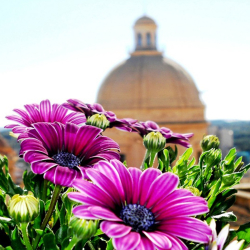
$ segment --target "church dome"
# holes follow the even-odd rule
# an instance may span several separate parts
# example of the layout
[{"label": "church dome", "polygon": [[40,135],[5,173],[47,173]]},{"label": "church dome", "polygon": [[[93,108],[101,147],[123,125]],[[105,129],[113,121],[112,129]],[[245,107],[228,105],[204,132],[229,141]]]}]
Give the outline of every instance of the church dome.
[{"label": "church dome", "polygon": [[[97,102],[103,105],[106,110],[112,110],[130,117],[135,118],[138,114],[142,120],[144,113],[153,114],[147,119],[156,119],[160,122],[167,120],[174,122],[181,122],[194,120],[197,121],[204,121],[204,106],[199,97],[199,93],[192,78],[185,69],[171,59],[163,57],[162,53],[157,50],[156,37],[157,26],[152,18],[144,16],[136,21],[134,26],[135,50],[128,59],[120,64],[107,75],[100,88],[97,98]],[[162,117],[163,113],[167,114]]]},{"label": "church dome", "polygon": [[110,72],[102,84],[99,91],[97,101],[103,105],[107,110],[118,109],[139,109],[174,108],[203,107],[203,105],[199,98],[199,93],[191,77],[181,66],[170,59],[162,57],[161,55],[134,55]]},{"label": "church dome", "polygon": [[140,18],[135,22],[135,25],[142,25],[146,24],[146,25],[150,24],[151,26],[151,24],[156,25],[155,21],[151,18],[147,16],[144,16]]}]

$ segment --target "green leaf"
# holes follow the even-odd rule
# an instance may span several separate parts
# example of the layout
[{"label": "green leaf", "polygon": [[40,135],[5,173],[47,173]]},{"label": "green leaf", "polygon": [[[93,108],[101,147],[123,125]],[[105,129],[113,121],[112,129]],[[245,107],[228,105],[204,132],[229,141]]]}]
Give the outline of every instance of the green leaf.
[{"label": "green leaf", "polygon": [[10,217],[9,216],[9,215],[7,207],[5,203],[5,201],[3,197],[1,195],[0,197],[0,216]]},{"label": "green leaf", "polygon": [[233,212],[225,212],[225,213],[218,215],[212,216],[212,218],[213,218],[220,221],[225,222],[230,222],[237,221],[237,217],[235,216]]},{"label": "green leaf", "polygon": [[7,195],[8,193],[11,197],[14,196],[16,194],[18,194],[22,195],[23,193],[23,189],[19,187],[19,186],[14,183],[10,175],[11,174],[7,174],[7,178],[8,188]]},{"label": "green leaf", "polygon": [[64,225],[60,227],[57,231],[55,235],[57,244],[60,244],[61,245],[64,239],[68,236],[71,236],[69,235],[68,234],[68,225]]},{"label": "green leaf", "polygon": [[236,233],[238,237],[238,240],[243,240],[241,239],[245,240],[245,244],[243,245],[247,246],[250,242],[250,222],[249,222],[245,224],[240,226],[238,230],[237,229]]},{"label": "green leaf", "polygon": [[216,206],[215,207],[211,209],[210,214],[213,215],[218,215],[230,208],[235,202],[236,198],[235,194],[234,196],[233,196],[225,201],[221,203],[216,203]]},{"label": "green leaf", "polygon": [[44,231],[40,229],[35,229],[35,230],[37,233],[38,234],[41,236],[43,235]]},{"label": "green leaf", "polygon": [[0,223],[5,223],[10,224],[8,223],[13,223],[13,222],[11,218],[1,217],[0,218]]},{"label": "green leaf", "polygon": [[223,175],[222,178],[222,183],[220,188],[220,192],[224,191],[225,190],[230,188],[239,183],[244,174],[244,171],[240,172],[238,172],[230,174]]},{"label": "green leaf", "polygon": [[36,229],[40,229],[41,224],[43,219],[45,215],[45,206],[43,201],[41,200],[39,200],[39,211],[40,211],[38,215],[34,221],[34,223],[33,228]]},{"label": "green leaf", "polygon": [[14,250],[26,250],[26,248],[21,241],[20,237],[21,239],[21,236],[19,234],[17,227],[16,226],[11,235],[11,246],[13,249]]},{"label": "green leaf", "polygon": [[98,236],[104,234],[101,229],[99,229],[95,232],[97,233],[93,236]]},{"label": "green leaf", "polygon": [[43,239],[44,249],[47,250],[59,250],[58,246],[56,244],[55,235],[52,233],[47,233],[49,234],[45,234],[43,237]]},{"label": "green leaf", "polygon": [[114,248],[112,243],[112,239],[110,239],[107,243],[107,245],[106,250],[113,250]]}]

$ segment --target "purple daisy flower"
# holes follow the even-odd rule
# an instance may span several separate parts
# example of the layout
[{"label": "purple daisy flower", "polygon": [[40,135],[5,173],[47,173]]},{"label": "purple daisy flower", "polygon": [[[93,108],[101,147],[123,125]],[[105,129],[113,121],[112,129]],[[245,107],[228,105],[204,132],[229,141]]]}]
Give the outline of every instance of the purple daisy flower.
[{"label": "purple daisy flower", "polygon": [[148,121],[144,122],[138,122],[132,125],[132,128],[134,132],[137,132],[143,137],[149,133],[152,132],[159,132],[166,138],[166,142],[169,143],[178,144],[185,147],[189,147],[191,146],[188,142],[190,137],[191,138],[193,135],[193,133],[183,134],[175,133],[170,130],[170,129],[163,127],[160,128],[155,122],[151,121]]},{"label": "purple daisy flower", "polygon": [[102,130],[92,126],[85,125],[81,127],[74,124],[68,123],[64,125],[60,123],[47,123],[46,122],[33,124],[34,128],[20,135],[18,139],[21,141],[21,147],[20,154],[24,159],[27,162],[31,164],[31,170],[37,174],[43,174],[44,178],[58,185],[70,187],[75,179],[81,179],[86,177],[85,172],[86,169],[101,160],[106,160],[119,159],[119,154],[109,149],[115,149],[119,150],[118,144],[109,138],[101,135]]},{"label": "purple daisy flower", "polygon": [[103,115],[107,118],[108,123],[106,127],[112,128],[113,127],[119,128],[118,129],[130,132],[132,131],[131,126],[133,124],[137,122],[138,121],[130,118],[120,119],[118,119],[114,113],[110,111],[105,111],[101,104],[97,104],[99,103],[90,104],[86,104],[76,99],[70,99],[66,101],[69,103],[64,103],[63,106],[71,110],[79,112],[84,113],[87,118],[90,118],[91,116],[99,114],[99,115]]},{"label": "purple daisy flower", "polygon": [[202,243],[208,243],[212,233],[210,227],[205,223],[193,217],[210,211],[204,198],[195,196],[189,191],[184,189],[177,189],[179,180],[177,176],[169,172],[162,174],[159,169],[149,168],[143,172],[137,168],[131,168],[127,169],[122,163],[116,160],[111,160],[110,163],[101,161],[92,168],[85,171],[92,182],[74,180],[73,187],[80,192],[69,192],[68,197],[73,200],[84,204],[74,207],[73,212],[76,217],[88,219],[99,219],[103,220],[100,225],[101,230],[113,240],[115,250],[156,250],[168,249],[183,250],[188,250],[186,246],[179,238]]},{"label": "purple daisy flower", "polygon": [[13,109],[18,115],[7,116],[6,118],[20,124],[11,124],[4,127],[7,128],[11,128],[14,133],[24,133],[27,129],[32,128],[32,125],[38,122],[59,122],[65,124],[68,122],[78,125],[86,122],[86,117],[82,114],[71,113],[67,114],[68,110],[63,107],[62,105],[56,104],[51,105],[50,100],[43,100],[40,105],[36,104],[29,104],[24,106],[26,111],[19,109]]}]

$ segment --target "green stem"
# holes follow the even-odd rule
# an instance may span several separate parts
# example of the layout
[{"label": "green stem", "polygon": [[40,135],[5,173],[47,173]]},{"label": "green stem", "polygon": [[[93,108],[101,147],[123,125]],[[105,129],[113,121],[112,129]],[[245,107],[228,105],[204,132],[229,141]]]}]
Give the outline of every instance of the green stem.
[{"label": "green stem", "polygon": [[148,149],[147,149],[142,163],[141,170],[144,170],[145,169],[145,165],[143,165],[147,162],[146,161],[150,155],[150,153]]},{"label": "green stem", "polygon": [[27,229],[28,225],[28,223],[21,223],[21,229],[23,237],[24,243],[25,241],[25,245],[27,249],[28,250],[33,250],[32,245],[31,247],[30,241],[28,235]]},{"label": "green stem", "polygon": [[46,202],[47,192],[47,188],[48,180],[44,179],[43,188],[43,190],[42,197],[41,197],[45,204]]},{"label": "green stem", "polygon": [[[62,188],[62,186],[58,185],[56,185],[54,190],[50,204],[50,206],[40,228],[40,230],[44,230],[48,223],[51,217],[54,210]],[[40,240],[41,236],[42,235],[37,234],[33,245],[34,249],[36,249]]]},{"label": "green stem", "polygon": [[89,240],[87,243],[88,245],[91,250],[95,250],[95,249],[91,242]]},{"label": "green stem", "polygon": [[152,167],[154,163],[154,162],[157,152],[155,152],[151,151],[150,158],[149,168],[150,167]]},{"label": "green stem", "polygon": [[66,250],[72,250],[75,245],[76,245],[79,240],[78,238],[73,236],[73,237],[68,246],[66,246],[68,247],[64,249]]}]

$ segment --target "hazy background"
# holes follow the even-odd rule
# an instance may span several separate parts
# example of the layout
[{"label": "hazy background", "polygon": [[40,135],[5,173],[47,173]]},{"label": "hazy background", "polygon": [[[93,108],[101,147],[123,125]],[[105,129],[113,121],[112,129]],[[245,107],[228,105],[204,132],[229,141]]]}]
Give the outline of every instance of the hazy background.
[{"label": "hazy background", "polygon": [[69,0],[38,1],[30,0],[0,1],[0,128],[9,123],[4,117],[11,114],[14,108],[23,108],[23,104],[38,103],[42,100],[49,99],[53,102],[61,103],[70,98],[76,98],[86,102],[94,102],[99,87],[104,78],[113,67],[129,56],[129,52],[133,50],[134,44],[132,28],[135,21],[145,13],[156,21],[158,25],[158,49],[163,50],[164,54],[182,65],[193,77],[201,94],[202,99],[206,106],[206,119],[233,119],[250,120],[249,103],[250,69],[250,0],[177,0],[173,1],[167,0],[142,1],[128,0],[105,1]]}]

